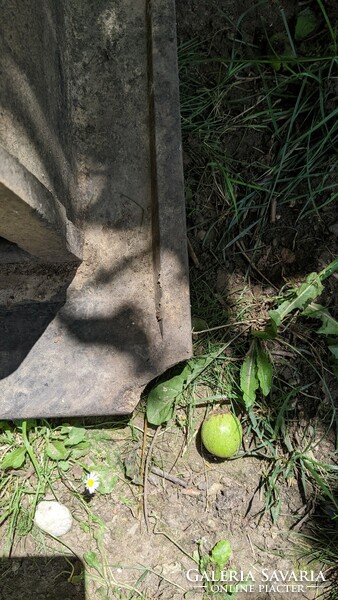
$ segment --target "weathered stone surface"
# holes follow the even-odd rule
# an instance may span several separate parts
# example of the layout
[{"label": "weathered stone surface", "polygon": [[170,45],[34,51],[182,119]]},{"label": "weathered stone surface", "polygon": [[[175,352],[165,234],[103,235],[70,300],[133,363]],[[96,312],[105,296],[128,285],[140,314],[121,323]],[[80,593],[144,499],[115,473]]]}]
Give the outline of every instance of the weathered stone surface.
[{"label": "weathered stone surface", "polygon": [[[0,417],[5,418],[131,413],[147,383],[174,364],[191,356],[191,328],[181,156],[174,4],[173,0],[87,0],[83,2],[55,2],[51,0],[15,0],[3,3],[5,14],[15,8],[21,40],[12,21],[8,31],[5,62],[20,65],[18,81],[26,80],[25,97],[37,99],[48,124],[40,130],[54,135],[53,160],[45,151],[48,144],[32,134],[18,159],[42,182],[46,173],[46,186],[65,207],[69,218],[84,231],[83,261],[75,271],[59,263],[57,268],[35,262],[18,262],[16,253],[7,252],[7,263],[0,266]],[[50,102],[45,108],[46,94],[31,64],[21,55],[24,47],[28,57],[30,42],[34,45],[32,52],[39,71],[49,87]],[[68,200],[63,200],[63,186],[57,184],[61,156],[66,157],[70,172],[62,180],[67,183]],[[30,127],[44,122],[38,110],[30,120]],[[40,160],[28,166],[29,147],[33,149]],[[49,32],[37,41],[37,24]],[[20,132],[13,124],[11,140]],[[36,50],[35,44],[44,54],[43,61]],[[59,65],[53,76],[47,73],[52,70]]]},{"label": "weathered stone surface", "polygon": [[69,88],[70,82],[67,73],[67,68],[64,15],[64,0],[0,0],[0,88],[1,92],[0,145],[16,158],[31,173],[65,206],[68,218],[73,221],[71,197],[76,193],[76,174],[74,159],[74,147],[71,136],[71,118],[69,100]]},{"label": "weathered stone surface", "polygon": [[82,234],[67,218],[65,208],[33,175],[5,150],[0,145],[0,236],[14,243],[27,252],[46,261],[55,263],[72,261],[80,262],[82,258],[82,248],[83,238]]}]

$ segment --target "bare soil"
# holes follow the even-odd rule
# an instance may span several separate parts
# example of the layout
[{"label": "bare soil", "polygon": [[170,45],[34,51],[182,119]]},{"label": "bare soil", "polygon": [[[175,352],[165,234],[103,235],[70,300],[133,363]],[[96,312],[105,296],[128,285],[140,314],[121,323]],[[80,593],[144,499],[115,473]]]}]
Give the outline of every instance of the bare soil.
[{"label": "bare soil", "polygon": [[[0,596],[2,600],[51,600],[62,597],[77,600],[108,598],[137,598],[125,586],[136,586],[146,599],[218,598],[225,598],[214,593],[204,596],[200,583],[187,580],[187,574],[192,568],[191,579],[196,573],[196,565],[190,557],[199,549],[198,541],[203,539],[203,552],[208,553],[220,539],[229,539],[232,546],[231,568],[251,574],[255,581],[250,597],[255,600],[315,598],[315,591],[305,587],[295,593],[282,588],[283,593],[276,592],[276,583],[265,583],[263,569],[272,577],[275,570],[298,571],[306,568],[306,561],[296,559],[293,534],[290,529],[302,520],[308,508],[300,494],[295,480],[291,479],[282,491],[281,515],[274,525],[268,513],[262,514],[263,498],[257,489],[260,475],[268,468],[268,462],[248,457],[222,461],[214,459],[204,452],[198,432],[206,410],[201,408],[195,413],[191,430],[198,433],[187,442],[185,429],[174,424],[166,429],[158,431],[149,467],[145,493],[148,528],[145,520],[142,487],[137,484],[142,452],[143,414],[134,415],[134,426],[138,432],[133,443],[125,430],[99,429],[94,435],[93,444],[104,462],[108,454],[115,455],[124,467],[118,470],[120,478],[112,493],[107,495],[96,494],[89,498],[89,506],[96,519],[88,517],[85,508],[73,494],[83,492],[83,469],[77,465],[53,486],[57,499],[69,507],[74,518],[73,529],[58,541],[33,528],[31,534],[16,541],[9,560],[3,560],[0,571]],[[91,569],[91,576],[84,581],[69,583],[72,561],[75,574],[81,573],[84,553],[89,550],[95,552],[99,560],[107,560],[106,570],[103,574]],[[165,477],[152,472],[153,465],[165,473]],[[115,582],[114,590],[107,589],[108,578]],[[248,449],[251,441],[244,435],[243,446]],[[90,466],[92,460],[88,455],[82,461]],[[243,591],[236,597],[241,600],[248,597]],[[155,433],[150,428],[148,435],[150,441]],[[175,482],[168,481],[167,476],[174,476]],[[207,391],[204,387],[200,393],[205,397]],[[146,572],[143,582],[137,581]],[[129,477],[122,475],[127,468]],[[323,456],[327,448],[322,446]],[[7,538],[3,535],[3,547]],[[103,529],[97,520],[102,520]]]}]

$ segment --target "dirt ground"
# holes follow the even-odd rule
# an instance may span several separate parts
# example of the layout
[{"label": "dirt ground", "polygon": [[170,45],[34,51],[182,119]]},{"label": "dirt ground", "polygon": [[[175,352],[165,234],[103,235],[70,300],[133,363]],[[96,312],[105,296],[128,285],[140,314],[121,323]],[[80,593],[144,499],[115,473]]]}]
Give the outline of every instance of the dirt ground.
[{"label": "dirt ground", "polygon": [[[35,529],[25,538],[16,540],[10,560],[1,562],[0,595],[2,600],[37,600],[63,598],[78,600],[108,598],[137,598],[137,594],[128,590],[128,585],[144,593],[142,598],[163,600],[188,598],[198,600],[204,598],[200,583],[188,580],[188,572],[193,580],[197,568],[191,557],[200,546],[198,542],[203,540],[203,553],[208,553],[220,539],[229,539],[232,546],[231,568],[254,578],[254,584],[249,597],[258,600],[290,598],[316,598],[315,590],[305,585],[294,593],[291,588],[279,588],[281,593],[277,592],[276,581],[266,583],[263,570],[272,578],[277,569],[286,572],[306,570],[306,562],[295,557],[295,533],[289,530],[303,519],[305,506],[294,479],[282,491],[281,513],[277,523],[273,524],[267,512],[262,518],[263,499],[257,489],[259,478],[268,463],[250,457],[233,460],[218,461],[203,452],[198,432],[206,409],[200,408],[195,414],[191,429],[197,433],[187,444],[185,430],[174,424],[157,433],[146,488],[148,527],[143,514],[142,488],[136,484],[141,458],[143,418],[141,413],[134,415],[134,442],[127,433],[127,429],[99,429],[92,439],[102,460],[109,460],[120,479],[111,494],[103,495],[96,493],[89,501],[90,517],[85,505],[75,498],[74,491],[83,492],[83,469],[77,464],[53,486],[56,498],[70,509],[74,519],[73,529],[57,541]],[[75,575],[81,574],[84,553],[89,550],[95,552],[100,564],[85,581],[69,583],[72,562]],[[156,468],[174,477],[174,483],[155,472]],[[208,598],[225,598],[225,594],[217,595],[214,587]],[[244,590],[235,597],[241,600],[248,597]],[[244,438],[243,445],[248,448],[251,440]],[[82,460],[87,465],[91,464],[89,455]],[[112,589],[107,588],[107,580],[115,583]],[[310,567],[318,574],[319,566],[314,564]],[[150,429],[147,434],[152,438],[155,430]]]},{"label": "dirt ground", "polygon": [[[137,413],[134,418],[135,436],[133,443],[123,430],[102,429],[105,438],[99,442],[103,461],[109,452],[115,456],[119,480],[111,495],[95,494],[88,505],[97,518],[89,517],[84,505],[74,498],[73,489],[82,490],[83,470],[76,465],[56,487],[56,498],[69,507],[74,517],[73,529],[59,541],[50,539],[37,530],[14,545],[11,561],[3,562],[0,575],[0,600],[52,600],[56,598],[80,600],[130,599],[139,597],[126,586],[136,587],[148,599],[201,600],[204,592],[199,582],[189,581],[186,574],[197,566],[190,557],[202,546],[208,553],[221,538],[229,538],[232,548],[231,566],[236,570],[250,573],[255,581],[251,592],[238,592],[238,600],[249,598],[253,600],[311,599],[318,596],[318,588],[307,581],[296,590],[277,587],[276,581],[264,582],[264,569],[270,576],[277,571],[288,572],[311,569],[318,575],[319,565],[306,566],[306,561],[295,557],[299,542],[295,536],[307,508],[296,481],[291,479],[282,489],[280,517],[275,525],[267,511],[262,518],[263,498],[258,489],[260,477],[267,469],[266,461],[250,457],[227,461],[215,461],[203,453],[198,432],[206,411],[202,408],[194,412],[192,431],[197,432],[192,439],[186,440],[186,431],[178,421],[157,433],[152,455],[154,466],[175,478],[174,482],[150,470],[146,486],[148,523],[143,519],[142,488],[135,479],[141,459],[143,416]],[[336,208],[328,208],[320,220],[313,216],[303,220],[299,228],[294,228],[294,207],[284,208],[277,221],[263,231],[262,246],[256,261],[258,267],[274,285],[281,286],[287,276],[300,277],[327,264],[331,256],[338,254],[337,236],[329,229],[337,220]],[[193,38],[213,40],[209,51],[225,56],[230,52],[232,39],[230,21],[234,23],[252,4],[251,0],[185,0],[177,3],[178,39],[181,43]],[[222,266],[202,243],[198,228],[190,239],[200,265],[191,264],[192,288],[195,279],[205,272],[205,279],[217,294],[242,286],[247,266],[245,255],[231,251]],[[262,20],[272,31],[283,9],[289,19],[297,3],[292,0],[273,1],[267,13],[258,9],[244,21],[243,31],[246,43],[251,43]],[[84,552],[89,549],[106,558],[107,564],[104,570],[93,567],[88,580],[69,583],[70,564],[61,557],[44,562],[43,555],[67,555],[74,563],[75,575],[80,573]],[[267,142],[257,133],[255,139],[228,140],[228,151],[246,157],[253,147],[260,148]],[[195,201],[201,212],[212,209],[197,194]],[[263,291],[258,282],[252,280],[252,294],[258,298]],[[328,284],[327,299],[336,294],[336,282]],[[189,145],[183,145],[185,166],[189,169]],[[193,217],[188,209],[188,225],[196,225],[196,209]],[[290,364],[282,364],[285,378],[291,377]],[[320,447],[323,456],[331,450],[328,442]],[[226,598],[214,589],[209,598]],[[128,477],[124,476],[122,466],[131,465]],[[107,589],[107,578],[116,582],[112,589]],[[244,437],[244,447],[249,448],[252,439]],[[148,429],[149,441],[154,435],[154,430]],[[229,21],[221,17],[225,10]]]}]

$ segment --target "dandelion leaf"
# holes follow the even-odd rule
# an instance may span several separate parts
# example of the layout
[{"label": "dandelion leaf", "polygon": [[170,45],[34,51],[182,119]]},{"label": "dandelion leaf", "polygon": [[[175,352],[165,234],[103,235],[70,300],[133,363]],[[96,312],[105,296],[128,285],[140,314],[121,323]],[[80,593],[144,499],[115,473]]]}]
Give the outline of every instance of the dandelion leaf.
[{"label": "dandelion leaf", "polygon": [[254,403],[256,398],[256,391],[259,385],[257,374],[257,369],[256,358],[254,350],[251,350],[248,354],[241,366],[240,377],[240,387],[243,393],[243,398],[245,405],[247,409],[251,407]]}]

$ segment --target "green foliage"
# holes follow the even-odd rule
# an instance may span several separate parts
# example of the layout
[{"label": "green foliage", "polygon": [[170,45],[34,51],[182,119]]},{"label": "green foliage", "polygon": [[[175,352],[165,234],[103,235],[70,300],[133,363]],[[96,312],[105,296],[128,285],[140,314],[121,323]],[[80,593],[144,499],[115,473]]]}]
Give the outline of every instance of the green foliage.
[{"label": "green foliage", "polygon": [[[87,439],[87,431],[83,428],[69,425],[65,425],[53,428],[47,422],[31,419],[0,423],[0,442],[4,451],[0,466],[3,484],[0,500],[0,508],[2,515],[1,522],[8,520],[8,539],[13,538],[16,529],[21,536],[25,534],[31,529],[35,510],[37,502],[44,496],[55,480],[62,473],[68,471],[78,458],[88,453],[90,445]],[[30,496],[29,509],[22,509],[23,501],[26,495]],[[19,477],[18,469],[23,469],[22,477]],[[33,470],[35,474],[34,480],[29,478]]]},{"label": "green foliage", "polygon": [[1,463],[1,469],[4,470],[11,468],[14,469],[18,469],[24,464],[26,455],[26,450],[24,445],[13,450],[7,454],[5,456]]},{"label": "green foliage", "polygon": [[170,420],[173,416],[176,403],[183,392],[186,381],[184,370],[181,375],[173,377],[167,381],[157,384],[149,393],[147,405],[147,421],[153,425],[159,425]]},{"label": "green foliage", "polygon": [[289,313],[297,309],[304,309],[309,302],[319,296],[324,289],[318,274],[314,272],[309,275],[304,283],[299,288],[294,290],[291,299],[285,301],[275,310],[270,311],[269,315],[271,319],[276,325],[278,327]]},{"label": "green foliage", "polygon": [[148,422],[153,425],[160,425],[170,420],[174,415],[176,406],[183,398],[184,393],[187,388],[212,362],[218,353],[211,353],[208,357],[204,358],[200,357],[188,361],[181,373],[169,379],[154,386],[148,396],[146,412]]},{"label": "green foliage", "polygon": [[[330,23],[331,6],[322,0],[297,6],[290,22],[281,8],[280,30],[276,32],[277,18],[271,28],[266,26],[261,45],[258,36],[252,47],[246,44],[248,32],[243,25],[250,11],[236,23],[235,40],[229,55],[213,53],[213,42],[201,45],[195,39],[183,45],[180,51],[183,142],[188,158],[185,171],[188,184],[187,209],[191,234],[195,236],[202,229],[200,245],[221,268],[228,262],[238,264],[236,254],[241,247],[261,272],[261,277],[269,276],[257,260],[264,255],[264,240],[271,239],[271,206],[276,208],[282,229],[291,223],[285,219],[292,213],[295,217],[294,227],[312,215],[327,224],[329,220],[321,209],[332,209],[338,197],[333,174],[337,173],[338,109],[332,101],[332,77],[337,68],[337,23]],[[233,315],[232,286],[224,286],[222,297],[205,283],[204,272],[192,269],[192,289],[195,314],[207,319],[210,328],[220,326],[219,337],[228,335],[232,352],[211,372],[212,390],[221,389],[228,374],[229,356],[236,378],[241,364],[240,385],[247,411],[246,436],[252,432],[258,444],[257,456],[264,464],[261,484],[266,493],[265,510],[270,510],[275,521],[281,506],[280,489],[285,485],[299,485],[305,497],[320,490],[329,498],[331,467],[312,460],[321,445],[322,428],[329,430],[337,413],[326,381],[327,366],[322,353],[322,343],[318,349],[312,343],[316,333],[326,339],[338,375],[338,338],[335,321],[327,308],[319,303],[324,281],[337,270],[337,259],[320,273],[311,273],[296,289],[281,293],[267,319],[264,330],[252,332],[248,347],[243,352],[243,334],[236,345],[230,318],[228,325],[228,304]],[[275,357],[280,369],[276,369],[273,393],[252,410],[256,395],[268,395],[272,385],[273,368],[270,357]],[[214,337],[214,333],[198,338],[198,348],[207,346]],[[252,138],[258,141],[259,155],[254,153]],[[252,150],[249,156],[240,150],[249,146]],[[299,238],[295,237],[295,254],[297,258]],[[299,419],[301,411],[312,425]],[[266,149],[262,143],[262,139],[271,141]],[[321,428],[315,432],[318,417]],[[307,382],[301,379],[312,373]],[[278,233],[274,241],[281,241]],[[239,355],[242,363],[235,362]]]},{"label": "green foliage", "polygon": [[99,560],[96,552],[92,551],[88,551],[84,553],[83,557],[85,561],[88,566],[94,569],[101,575],[102,573],[102,565]]},{"label": "green foliage", "polygon": [[271,389],[273,372],[272,371],[272,365],[269,357],[262,347],[261,344],[257,344],[256,349],[256,354],[257,372],[260,388],[262,392],[263,396],[267,396]]},{"label": "green foliage", "polygon": [[295,41],[302,41],[315,31],[318,26],[318,19],[315,13],[310,7],[307,7],[298,13],[295,29]]},{"label": "green foliage", "polygon": [[255,400],[256,396],[256,391],[258,388],[259,384],[257,372],[257,366],[256,357],[255,346],[252,345],[249,352],[246,357],[242,365],[240,373],[240,386],[243,393],[243,398],[246,408],[249,409],[253,404]]},{"label": "green foliage", "polygon": [[83,442],[86,436],[86,429],[78,427],[74,427],[71,426],[67,427],[63,427],[61,431],[61,432],[67,436],[65,440],[65,446],[76,446],[82,442]]},{"label": "green foliage", "polygon": [[257,389],[259,388],[264,396],[268,395],[270,391],[272,383],[272,367],[271,362],[259,339],[254,339],[252,343],[249,351],[241,367],[240,376],[240,387],[243,393],[243,399],[247,410],[255,403]]},{"label": "green foliage", "polygon": [[229,579],[229,585],[227,591],[222,592],[222,598],[228,598],[233,600],[237,595],[237,592],[234,590],[228,575],[228,571],[225,569],[229,562],[232,554],[231,542],[227,539],[220,539],[215,545],[210,552],[205,552],[204,547],[204,538],[198,540],[198,551],[194,552],[193,558],[198,565],[200,573],[204,576],[205,573],[212,572],[212,582],[209,582],[205,577],[204,582],[206,592],[210,591],[210,584],[215,585],[218,581],[224,587],[226,587],[226,580]]},{"label": "green foliage", "polygon": [[219,540],[211,551],[210,556],[211,561],[216,564],[221,571],[230,559],[232,552],[230,541],[226,539]]},{"label": "green foliage", "polygon": [[338,258],[336,258],[320,272],[320,277],[322,282],[323,281],[329,277],[331,277],[338,269]]},{"label": "green foliage", "polygon": [[315,333],[330,336],[338,336],[338,323],[330,314],[326,308],[319,304],[310,303],[307,307],[302,314],[307,317],[313,318],[322,321],[322,326]]},{"label": "green foliage", "polygon": [[[297,211],[297,223],[311,214],[320,215],[321,209],[338,199],[333,175],[338,169],[338,158],[334,150],[337,146],[338,133],[337,106],[331,100],[331,86],[326,84],[336,71],[336,24],[329,21],[327,3],[317,0],[317,6],[298,7],[294,18],[290,22],[281,8],[279,30],[267,28],[261,44],[245,46],[245,31],[241,31],[245,19],[240,18],[236,28],[237,34],[229,56],[212,55],[213,42],[203,44],[194,39],[182,45],[179,50],[182,128],[184,146],[190,160],[185,169],[187,184],[187,209],[189,218],[200,209],[194,195],[217,198],[217,214],[226,217],[226,228],[223,219],[206,218],[203,246],[212,248],[218,258],[244,237],[247,250],[256,249],[269,219],[269,208],[274,203],[278,205],[278,211],[283,213],[283,206],[292,204]],[[269,160],[257,158],[254,152],[249,161],[245,153],[231,152],[236,140],[245,147],[252,137],[272,140],[267,149]],[[243,94],[243,81],[247,79],[249,72],[256,82],[248,94]],[[256,7],[253,3],[246,16]],[[229,28],[235,25],[229,20]]]},{"label": "green foliage", "polygon": [[308,497],[308,492],[315,490],[330,501],[337,511],[338,507],[337,502],[332,492],[334,479],[337,475],[337,466],[314,459],[312,451],[318,443],[316,439],[318,432],[308,425],[294,436],[289,424],[294,423],[294,412],[290,410],[292,402],[300,393],[305,391],[307,386],[301,388],[295,388],[286,394],[281,393],[280,401],[271,408],[268,416],[264,413],[256,413],[249,411],[249,424],[247,435],[252,429],[259,440],[258,447],[249,454],[266,460],[266,467],[261,475],[259,488],[264,489],[265,501],[262,514],[269,510],[274,523],[278,519],[281,507],[281,489],[284,484],[292,485],[297,480],[304,497]]},{"label": "green foliage", "polygon": [[46,449],[46,451],[47,455],[51,460],[56,461],[62,460],[63,462],[69,455],[71,450],[67,450],[65,446],[61,441],[57,440],[52,440],[47,444]]},{"label": "green foliage", "polygon": [[336,359],[338,360],[338,345],[331,346],[331,345],[329,346],[328,347],[330,351],[333,355],[335,358]]},{"label": "green foliage", "polygon": [[[271,389],[273,377],[273,368],[268,353],[264,350],[262,343],[276,338],[278,334],[278,329],[288,316],[297,310],[299,315],[323,321],[322,325],[315,333],[326,336],[330,340],[330,336],[338,336],[338,322],[334,319],[326,308],[319,304],[311,302],[320,295],[324,289],[322,282],[328,275],[338,269],[338,261],[335,260],[319,274],[315,272],[309,274],[304,282],[298,287],[287,293],[288,298],[281,303],[277,309],[269,311],[270,319],[267,323],[264,330],[252,332],[253,340],[249,350],[242,364],[240,374],[240,388],[243,394],[243,400],[247,410],[251,408],[256,399],[256,393],[259,387],[264,397],[268,395]],[[329,349],[335,358],[337,358],[337,346],[329,343]]]}]

